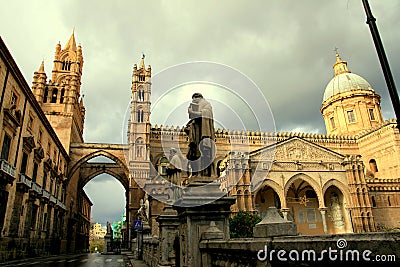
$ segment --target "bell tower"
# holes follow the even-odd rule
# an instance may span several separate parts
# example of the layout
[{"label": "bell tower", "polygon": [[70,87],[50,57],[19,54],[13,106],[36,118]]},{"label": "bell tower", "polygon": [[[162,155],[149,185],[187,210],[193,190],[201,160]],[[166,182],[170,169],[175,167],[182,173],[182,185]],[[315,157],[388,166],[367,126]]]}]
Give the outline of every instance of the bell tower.
[{"label": "bell tower", "polygon": [[132,94],[131,109],[128,134],[128,139],[131,151],[130,156],[130,160],[139,161],[144,161],[149,160],[149,149],[150,127],[150,110],[151,104],[150,100],[151,92],[151,69],[150,64],[146,70],[144,60],[145,56],[143,54],[139,67],[135,64],[133,69],[132,82],[132,88],[131,86]]},{"label": "bell tower", "polygon": [[130,182],[129,193],[130,221],[133,222],[137,217],[137,211],[141,207],[137,205],[144,196],[144,192],[139,188],[144,188],[147,179],[150,175],[150,149],[149,145],[150,139],[150,110],[151,104],[150,100],[151,92],[151,69],[150,64],[146,70],[144,60],[145,56],[143,55],[139,65],[139,68],[135,63],[133,70],[131,92],[131,104],[130,117],[128,123],[128,133],[127,131],[129,149],[128,158],[129,178]]},{"label": "bell tower", "polygon": [[83,133],[85,113],[85,108],[83,103],[83,99],[80,94],[83,63],[82,47],[76,44],[74,31],[66,44],[62,49],[60,42],[56,45],[54,61],[51,78],[47,83],[47,75],[44,70],[44,61],[34,74],[32,91],[62,143],[67,152],[69,151],[70,143],[75,142],[83,142]]}]

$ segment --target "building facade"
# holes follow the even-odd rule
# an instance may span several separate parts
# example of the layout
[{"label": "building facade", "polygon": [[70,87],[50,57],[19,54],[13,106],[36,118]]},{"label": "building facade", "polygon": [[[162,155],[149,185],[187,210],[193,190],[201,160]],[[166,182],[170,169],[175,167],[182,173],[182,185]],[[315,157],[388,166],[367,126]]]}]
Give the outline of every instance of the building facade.
[{"label": "building facade", "polygon": [[[399,196],[400,184],[400,137],[395,120],[383,121],[380,105],[380,97],[366,80],[358,75],[350,72],[345,61],[336,53],[336,61],[333,66],[334,76],[325,89],[321,110],[326,126],[326,134],[279,132],[240,131],[216,130],[217,153],[214,163],[221,187],[228,195],[236,197],[236,203],[231,207],[232,212],[245,211],[256,212],[263,216],[269,206],[277,206],[281,211],[283,216],[296,222],[299,234],[308,235],[365,232],[387,229],[399,228],[400,200]],[[182,128],[171,126],[160,127],[156,125],[150,129],[150,160],[154,170],[153,177],[160,176],[168,180],[165,168],[168,164],[169,155],[165,153],[171,147],[182,147],[182,154],[186,154],[187,137]],[[168,186],[163,186],[159,182],[146,185],[157,199],[168,199]],[[158,201],[153,201],[150,222],[155,225],[152,230],[157,233],[157,225],[155,218],[161,213],[163,205]],[[182,181],[184,185],[187,174],[182,172]]]},{"label": "building facade", "polygon": [[[66,202],[66,181],[69,156],[27,83],[18,68],[3,41],[0,40],[0,55],[1,111],[0,115],[1,147],[1,172],[0,189],[1,202],[0,223],[1,229],[0,256],[1,260],[14,258],[52,253],[58,253],[66,244],[65,217],[67,213]],[[35,76],[42,72],[44,67],[42,62]],[[37,76],[37,81],[44,78]]]}]

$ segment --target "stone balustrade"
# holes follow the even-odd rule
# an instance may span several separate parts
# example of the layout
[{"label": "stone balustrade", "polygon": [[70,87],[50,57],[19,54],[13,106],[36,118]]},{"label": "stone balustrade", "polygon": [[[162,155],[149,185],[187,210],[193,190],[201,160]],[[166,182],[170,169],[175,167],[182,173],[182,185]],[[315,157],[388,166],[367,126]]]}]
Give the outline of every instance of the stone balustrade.
[{"label": "stone balustrade", "polygon": [[[359,263],[362,259],[362,253],[367,250],[373,252],[368,257],[373,261],[375,255],[385,255],[387,259],[391,257],[391,261],[386,264],[392,264],[400,260],[400,233],[390,233],[372,233],[350,234],[334,235],[312,236],[301,236],[262,238],[233,239],[225,240],[202,240],[199,245],[202,253],[203,266],[273,266],[281,266],[283,262],[278,260],[277,253],[281,250],[286,251],[282,258],[288,258],[289,252],[297,250],[300,260],[292,266],[326,266],[322,264],[331,264],[335,262],[330,260],[326,252],[322,260],[318,261],[322,251],[331,249],[337,251],[332,254],[337,256],[337,263],[342,262],[339,259],[341,249],[344,256],[353,257],[352,252],[347,254],[347,251],[358,251],[360,260],[352,262]],[[258,251],[265,251],[266,247],[268,252],[268,258],[265,260],[258,259]],[[345,240],[343,249],[338,248],[339,243],[339,239]],[[306,258],[311,257],[311,260],[305,260],[301,260],[303,253]],[[315,251],[315,255],[316,260],[312,260],[314,255],[311,251]],[[271,254],[273,255],[272,262],[268,259]],[[261,258],[266,255],[262,252],[259,255]],[[296,258],[297,253],[292,253],[293,257]],[[346,261],[351,264],[350,258]],[[357,258],[357,253],[353,256]],[[269,264],[267,265],[267,259]]]},{"label": "stone balustrade", "polygon": [[20,184],[27,189],[30,189],[32,186],[32,182],[31,177],[30,179],[27,175],[23,174],[20,174],[18,182]]},{"label": "stone balustrade", "polygon": [[[221,239],[203,239],[198,245],[201,252],[202,262],[202,266],[252,266],[256,267],[267,266],[280,266],[281,262],[277,260],[277,251],[284,250],[287,258],[289,252],[293,250],[297,251],[300,259],[297,263],[303,266],[320,266],[325,263],[332,263],[326,254],[322,261],[307,260],[303,261],[301,259],[303,251],[305,251],[305,257],[309,257],[313,258],[313,254],[308,255],[311,250],[316,252],[316,260],[320,256],[322,251],[331,249],[336,250],[335,255],[340,256],[340,250],[343,250],[343,256],[349,250],[353,251],[357,250],[361,259],[363,251],[369,250],[373,253],[369,256],[371,259],[376,255],[386,255],[389,259],[389,255],[394,255],[395,259],[391,263],[400,262],[400,232],[392,233],[372,233],[350,234],[334,235],[312,236],[295,236],[285,237],[285,236],[266,238],[242,238],[225,240]],[[159,242],[157,237],[144,239],[143,244],[143,260],[151,267],[159,266],[159,254],[158,250]],[[273,260],[267,265],[267,260],[259,260],[257,256],[259,251],[264,251],[267,247],[268,257],[274,249]],[[339,239],[345,240],[346,246],[341,249],[337,248]],[[263,252],[259,256],[264,257]],[[348,257],[353,257],[350,253]],[[341,262],[338,257],[337,261]],[[293,254],[295,258],[297,254]],[[358,255],[354,254],[354,258]],[[358,263],[361,261],[353,261]]]},{"label": "stone balustrade", "polygon": [[151,267],[158,267],[159,265],[159,255],[158,250],[159,242],[158,237],[150,237],[148,238],[144,238],[143,241],[143,260]]},{"label": "stone balustrade", "polygon": [[0,162],[0,171],[1,171],[13,179],[15,178],[15,167],[10,164],[9,162],[4,159],[1,159]]},{"label": "stone balustrade", "polygon": [[42,194],[42,189],[40,185],[35,182],[32,182],[32,185],[31,190],[36,194],[39,196],[43,195]]}]

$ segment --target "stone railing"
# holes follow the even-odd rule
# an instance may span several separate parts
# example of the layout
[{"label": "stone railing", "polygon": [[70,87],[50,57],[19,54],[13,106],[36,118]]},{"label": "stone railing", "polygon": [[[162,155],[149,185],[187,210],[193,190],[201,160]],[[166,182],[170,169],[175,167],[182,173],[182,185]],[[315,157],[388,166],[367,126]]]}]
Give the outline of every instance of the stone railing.
[{"label": "stone railing", "polygon": [[46,190],[43,189],[42,192],[42,198],[48,200],[50,199],[50,193]]},{"label": "stone railing", "polygon": [[16,170],[16,168],[12,166],[9,162],[4,159],[1,159],[0,162],[0,170],[2,171],[13,178],[15,178]]},{"label": "stone railing", "polygon": [[147,238],[143,238],[143,260],[151,267],[158,267],[159,255],[158,250],[159,242],[158,237],[151,237]]},{"label": "stone railing", "polygon": [[30,189],[32,186],[32,182],[31,177],[30,179],[27,175],[23,174],[20,174],[19,178],[18,183],[25,187],[26,189]]},{"label": "stone railing", "polygon": [[32,182],[32,186],[31,188],[33,192],[40,196],[41,194],[42,196],[42,189],[40,185],[35,182]]},{"label": "stone railing", "polygon": [[57,206],[64,210],[66,210],[66,208],[65,204],[61,201],[57,199]]},{"label": "stone railing", "polygon": [[50,195],[50,202],[53,204],[57,204],[57,200],[54,196]]},{"label": "stone railing", "polygon": [[[331,264],[335,262],[330,259],[327,251],[332,250],[333,256],[337,262],[344,262],[339,259],[341,250],[343,257],[349,257],[347,262],[351,263],[353,261],[358,263],[363,261],[363,252],[367,250],[373,252],[367,256],[373,261],[375,255],[385,255],[386,259],[391,259],[391,263],[400,261],[400,233],[395,233],[372,233],[352,234],[309,236],[288,236],[265,238],[247,238],[223,240],[224,239],[206,239],[201,241],[199,245],[202,261],[202,266],[252,266],[256,267],[267,266],[281,266],[282,262],[278,258],[278,252],[281,253],[279,257],[283,258],[297,266],[299,263],[303,266],[326,266],[322,264]],[[159,266],[159,250],[158,252],[159,241],[158,237],[143,239],[143,259],[149,267],[155,267]],[[342,248],[338,247],[340,241],[341,243]]]},{"label": "stone railing", "polygon": [[[318,266],[340,262],[340,250],[343,256],[350,258],[346,261],[344,257],[342,261],[350,263],[353,261],[357,263],[362,262],[363,252],[368,250],[372,252],[368,257],[374,262],[374,255],[383,255],[393,263],[400,261],[400,233],[364,233],[362,234],[348,234],[316,236],[294,236],[265,238],[243,239],[215,240],[202,240],[199,244],[203,261],[203,266],[276,266],[281,266],[282,262],[278,257],[278,252],[282,260],[287,259],[286,263],[291,262],[296,266],[302,264],[302,266]],[[333,252],[333,259],[336,255],[336,261],[332,261],[329,257],[328,252],[330,248]],[[358,261],[355,259],[351,261],[352,257],[359,257]]]}]

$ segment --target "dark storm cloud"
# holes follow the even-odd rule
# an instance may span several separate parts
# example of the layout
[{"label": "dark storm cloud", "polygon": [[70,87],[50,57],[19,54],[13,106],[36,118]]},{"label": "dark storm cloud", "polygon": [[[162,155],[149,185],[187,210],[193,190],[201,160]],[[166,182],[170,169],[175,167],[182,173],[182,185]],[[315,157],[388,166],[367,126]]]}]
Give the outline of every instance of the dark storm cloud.
[{"label": "dark storm cloud", "polygon": [[[242,72],[255,82],[262,91],[270,104],[278,131],[301,131],[324,132],[324,124],[319,110],[325,88],[333,75],[332,65],[335,61],[334,48],[338,47],[343,60],[347,61],[351,71],[365,78],[382,97],[382,111],[385,119],[393,117],[393,111],[368,27],[361,1],[337,0],[323,0],[223,1],[116,1],[109,2],[87,1],[25,1],[18,0],[7,3],[7,9],[0,9],[1,20],[0,29],[2,36],[29,83],[43,58],[48,76],[51,70],[55,46],[59,40],[64,46],[74,26],[77,43],[82,44],[85,63],[83,72],[82,91],[85,95],[86,115],[84,135],[87,142],[101,142],[120,143],[125,133],[122,125],[127,107],[130,101],[130,89],[133,63],[139,64],[142,52],[146,53],[145,64],[151,64],[153,75],[170,66],[192,61],[213,61],[230,66]],[[400,0],[375,1],[369,0],[383,40],[397,86],[400,86],[400,55],[398,51],[400,19]],[[177,103],[181,104],[191,99],[176,99]],[[156,101],[157,92],[153,92],[152,103]],[[153,119],[152,124],[162,123]],[[249,90],[247,98],[253,94]]]}]

